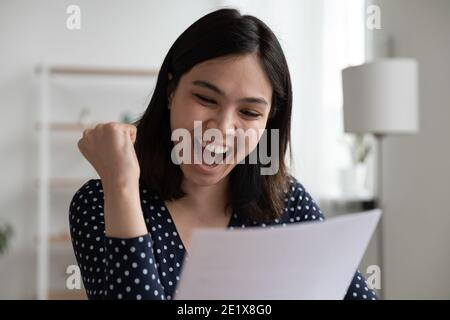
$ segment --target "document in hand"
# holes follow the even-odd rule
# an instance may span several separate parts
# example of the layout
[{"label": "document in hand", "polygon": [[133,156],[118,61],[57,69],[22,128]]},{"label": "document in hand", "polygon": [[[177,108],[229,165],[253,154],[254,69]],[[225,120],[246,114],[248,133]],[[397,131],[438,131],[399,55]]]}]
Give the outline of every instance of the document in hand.
[{"label": "document in hand", "polygon": [[184,262],[175,300],[204,299],[343,299],[375,229],[381,214],[379,209],[369,211],[331,218],[324,221],[289,224],[284,227],[280,226],[272,228],[254,228],[229,230],[217,229],[197,229],[192,234],[190,250]]}]

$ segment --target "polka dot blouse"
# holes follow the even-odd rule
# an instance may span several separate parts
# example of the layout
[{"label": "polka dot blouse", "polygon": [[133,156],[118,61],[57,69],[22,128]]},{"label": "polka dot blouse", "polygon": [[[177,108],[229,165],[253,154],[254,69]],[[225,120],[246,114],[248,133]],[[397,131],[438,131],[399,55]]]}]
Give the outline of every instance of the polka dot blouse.
[{"label": "polka dot blouse", "polygon": [[[89,299],[152,299],[171,300],[175,295],[184,256],[186,252],[170,214],[162,199],[149,193],[145,186],[140,185],[140,194],[141,204],[148,232],[146,235],[133,238],[123,239],[105,236],[102,181],[93,179],[85,183],[76,193],[71,201],[69,213],[70,230],[74,252],[80,269],[85,289]],[[247,220],[235,213],[231,216],[228,228],[265,227],[271,228],[276,225],[285,226],[289,224],[324,219],[323,214],[315,202],[296,179],[290,181],[290,188],[285,197],[285,205],[282,217],[265,224]],[[376,299],[376,295],[369,287],[361,274],[357,271],[349,286],[345,299]]]}]

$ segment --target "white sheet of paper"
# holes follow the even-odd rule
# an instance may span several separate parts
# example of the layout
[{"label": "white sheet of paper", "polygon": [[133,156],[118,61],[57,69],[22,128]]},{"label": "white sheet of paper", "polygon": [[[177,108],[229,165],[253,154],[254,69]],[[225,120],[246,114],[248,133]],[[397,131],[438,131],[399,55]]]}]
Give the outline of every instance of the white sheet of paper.
[{"label": "white sheet of paper", "polygon": [[343,299],[375,229],[381,214],[379,209],[346,215],[315,222],[293,223],[283,227],[278,225],[272,229],[259,227],[255,228],[229,230],[221,229],[198,229],[193,232],[188,256],[184,263],[177,289],[176,300],[205,299],[258,299]]}]

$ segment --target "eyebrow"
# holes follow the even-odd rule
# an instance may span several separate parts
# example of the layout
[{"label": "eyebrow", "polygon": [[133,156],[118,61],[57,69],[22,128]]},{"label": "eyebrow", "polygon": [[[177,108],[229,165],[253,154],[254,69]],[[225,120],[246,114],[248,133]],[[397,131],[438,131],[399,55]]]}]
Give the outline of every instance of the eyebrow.
[{"label": "eyebrow", "polygon": [[[192,82],[193,84],[210,90],[213,91],[221,96],[225,96],[225,92],[223,91],[213,84],[207,81],[201,80],[196,80]],[[263,98],[261,97],[246,97],[238,100],[240,102],[255,103],[267,106],[269,106],[268,102]]]}]

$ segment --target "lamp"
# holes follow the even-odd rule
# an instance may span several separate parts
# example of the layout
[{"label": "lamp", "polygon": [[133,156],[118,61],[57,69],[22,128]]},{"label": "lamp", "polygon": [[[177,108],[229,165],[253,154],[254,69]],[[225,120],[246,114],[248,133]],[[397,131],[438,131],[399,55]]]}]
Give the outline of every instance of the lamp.
[{"label": "lamp", "polygon": [[[378,188],[378,207],[383,210],[382,195],[382,141],[387,135],[402,134],[413,134],[419,130],[418,111],[418,63],[414,59],[404,58],[385,58],[361,65],[346,68],[342,71],[344,114],[344,132],[349,133],[370,133],[375,136],[378,146],[378,168],[377,172],[378,178],[377,182]],[[379,223],[378,256],[380,268],[383,271],[384,261],[382,216]],[[384,287],[384,276],[381,276],[381,291]]]}]

